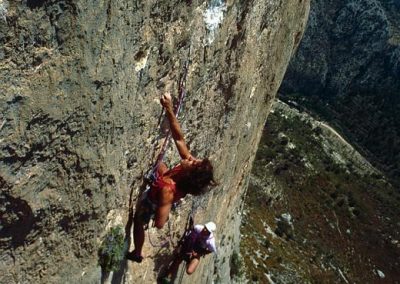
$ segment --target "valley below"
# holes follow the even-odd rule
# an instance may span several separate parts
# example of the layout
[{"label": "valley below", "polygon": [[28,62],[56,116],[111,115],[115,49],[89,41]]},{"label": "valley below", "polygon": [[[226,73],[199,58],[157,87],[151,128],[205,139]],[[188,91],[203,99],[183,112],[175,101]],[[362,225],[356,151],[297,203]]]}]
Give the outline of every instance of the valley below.
[{"label": "valley below", "polygon": [[374,167],[338,133],[325,122],[316,120],[303,109],[299,111],[294,102],[290,105],[278,100],[275,104],[267,121],[255,160],[245,201],[241,231],[241,253],[233,264],[233,271],[242,281],[264,283],[398,283],[400,274],[400,247],[399,238],[400,214],[399,210],[400,194],[382,173]]}]

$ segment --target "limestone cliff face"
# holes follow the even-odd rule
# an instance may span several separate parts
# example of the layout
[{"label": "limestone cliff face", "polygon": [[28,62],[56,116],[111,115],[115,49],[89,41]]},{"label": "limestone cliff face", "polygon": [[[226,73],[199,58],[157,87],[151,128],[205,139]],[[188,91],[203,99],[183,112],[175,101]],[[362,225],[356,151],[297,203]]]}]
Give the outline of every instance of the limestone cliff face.
[{"label": "limestone cliff face", "polygon": [[[159,232],[150,229],[153,239],[163,238],[163,234],[173,235],[169,248],[151,247],[147,239],[144,251],[146,258],[142,264],[123,263],[120,271],[113,276],[114,283],[152,283],[171,257],[173,243],[182,232],[188,213],[192,210],[196,222],[201,223],[212,219],[217,223],[218,255],[204,259],[196,274],[186,280],[201,283],[214,281],[229,282],[229,259],[233,249],[237,247],[242,195],[264,123],[290,57],[301,38],[307,17],[309,4],[307,0],[293,1],[189,1],[53,1],[37,0],[15,1],[0,1],[0,109],[0,213],[1,283],[94,283],[100,280],[100,270],[97,265],[97,251],[102,237],[113,224],[125,225],[129,218],[129,206],[137,200],[142,182],[142,174],[148,169],[157,153],[162,138],[159,122],[161,108],[158,101],[160,81],[177,83],[185,60],[190,60],[187,82],[187,95],[181,120],[187,141],[196,156],[209,156],[214,162],[219,186],[202,198],[188,198],[171,219],[170,228]],[[165,160],[171,165],[177,161],[177,153],[171,148]]]}]

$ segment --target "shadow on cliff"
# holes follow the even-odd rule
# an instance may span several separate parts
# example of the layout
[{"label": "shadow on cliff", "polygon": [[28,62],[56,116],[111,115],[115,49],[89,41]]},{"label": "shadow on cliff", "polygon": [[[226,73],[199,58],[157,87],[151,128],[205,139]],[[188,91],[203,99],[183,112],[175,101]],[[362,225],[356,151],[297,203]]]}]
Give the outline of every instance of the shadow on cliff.
[{"label": "shadow on cliff", "polygon": [[168,267],[173,258],[173,255],[169,252],[162,251],[162,248],[156,252],[154,259],[153,257],[154,264],[154,268],[153,270],[157,275],[157,283],[162,283],[158,280],[166,274]]},{"label": "shadow on cliff", "polygon": [[184,258],[182,257],[184,250],[186,240],[189,232],[193,227],[193,219],[192,212],[188,216],[183,233],[179,239],[176,243],[170,242],[167,244],[173,246],[173,252],[169,251],[163,254],[161,251],[163,247],[156,253],[156,257],[154,257],[154,271],[158,274],[157,283],[163,283],[162,278],[168,274],[172,275],[171,283],[175,283],[176,280],[178,283],[182,283],[182,280],[185,273],[185,266],[182,267],[181,263],[185,263]]},{"label": "shadow on cliff", "polygon": [[14,249],[20,246],[23,246],[25,242],[27,242],[26,238],[30,232],[31,233],[34,228],[35,224],[39,221],[41,216],[38,214],[39,217],[35,217],[33,212],[27,201],[18,197],[14,197],[6,193],[2,193],[0,196],[0,202],[3,206],[0,210],[0,215],[2,215],[1,221],[0,232],[0,248],[12,248]]},{"label": "shadow on cliff", "polygon": [[[133,219],[133,210],[130,205],[129,213],[129,217],[127,223],[125,227],[125,242],[126,252],[124,252],[125,255],[128,251],[131,244],[131,242],[130,233],[132,229]],[[113,273],[113,275],[111,283],[114,284],[118,284],[123,282],[123,277],[125,273],[127,266],[128,260],[125,258],[121,261],[119,269]]]},{"label": "shadow on cliff", "polygon": [[[157,252],[155,257],[154,258],[154,270],[152,271],[155,271],[157,275],[157,283],[165,283],[161,280],[165,275],[166,277],[167,272],[175,258],[180,252],[180,246],[178,243],[177,245],[172,253],[170,252],[162,252],[162,248]],[[177,284],[182,282],[183,273],[184,273],[185,269],[183,269],[179,266],[173,273],[172,283],[174,283],[178,280]]]},{"label": "shadow on cliff", "polygon": [[[134,190],[132,189],[130,194],[129,203],[129,208],[128,219],[125,228],[125,239],[124,239],[126,251],[126,252],[123,253],[126,255],[130,247],[132,241],[131,238],[131,234],[133,222],[133,194]],[[125,257],[121,262],[118,270],[114,272],[112,278],[111,282],[112,284],[116,284],[123,283],[123,279],[125,272],[127,268],[128,261]],[[142,193],[146,186],[146,182],[144,180],[140,188],[140,193],[141,191]],[[104,284],[108,277],[106,274],[104,280],[103,278],[104,274],[102,271],[102,274],[101,283]]]},{"label": "shadow on cliff", "polygon": [[[173,254],[168,253],[163,250],[172,244],[169,243],[158,246],[158,244],[154,245],[155,247],[159,247],[153,258],[154,264],[154,270],[159,276],[163,275],[168,267],[168,265],[173,258]],[[124,239],[126,250],[125,254],[127,253],[131,245],[132,240],[131,235],[133,224],[134,215],[133,204],[133,194],[134,190],[132,190],[130,196],[128,220],[125,227],[125,239]],[[128,259],[124,258],[121,262],[118,270],[113,272],[111,282],[113,284],[119,284],[124,282],[124,276],[128,266]],[[102,270],[101,282],[102,284],[107,283],[107,279],[109,278],[110,274]],[[141,186],[139,192],[143,192],[146,187],[146,181],[144,180]],[[138,203],[140,199],[139,197]]]}]

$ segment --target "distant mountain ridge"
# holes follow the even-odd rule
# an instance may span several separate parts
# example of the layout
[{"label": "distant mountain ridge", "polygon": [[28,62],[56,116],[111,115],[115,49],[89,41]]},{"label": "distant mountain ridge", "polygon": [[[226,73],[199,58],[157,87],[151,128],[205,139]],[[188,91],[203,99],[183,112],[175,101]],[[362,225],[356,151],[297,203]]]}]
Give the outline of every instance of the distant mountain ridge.
[{"label": "distant mountain ridge", "polygon": [[398,40],[399,30],[400,8],[397,2],[391,1],[365,0],[355,1],[312,1],[309,21],[306,32],[297,53],[292,60],[285,77],[281,90],[285,92],[299,91],[310,94],[319,94],[324,91],[325,96],[332,95],[345,95],[352,92],[363,90],[379,90],[383,88],[387,91],[398,91],[400,84],[400,40]]},{"label": "distant mountain ridge", "polygon": [[280,90],[283,100],[293,99],[316,112],[320,116],[334,124],[372,161],[400,184],[400,118],[400,1],[361,0],[357,1],[338,1],[312,1],[309,22],[303,39],[296,54],[292,59]]}]

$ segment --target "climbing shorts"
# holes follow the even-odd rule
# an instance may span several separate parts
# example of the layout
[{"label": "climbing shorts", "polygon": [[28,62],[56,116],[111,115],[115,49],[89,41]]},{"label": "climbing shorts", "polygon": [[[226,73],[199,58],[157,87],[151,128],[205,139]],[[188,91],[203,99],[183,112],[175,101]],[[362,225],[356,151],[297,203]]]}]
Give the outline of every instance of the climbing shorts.
[{"label": "climbing shorts", "polygon": [[[150,221],[155,219],[156,211],[158,207],[158,205],[152,202],[150,198],[149,197],[149,193],[151,189],[149,186],[143,193],[140,200],[139,204],[139,208],[135,214],[136,218],[137,218],[146,226],[143,228],[147,229],[150,222]],[[181,203],[181,201],[179,201],[172,204],[171,211],[175,211],[177,208]]]},{"label": "climbing shorts", "polygon": [[142,195],[140,202],[140,207],[137,213],[136,214],[143,224],[149,224],[150,220],[154,219],[157,207],[157,205],[153,203],[150,199],[148,195],[149,189],[147,189]]}]

